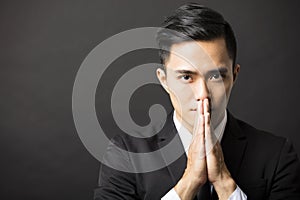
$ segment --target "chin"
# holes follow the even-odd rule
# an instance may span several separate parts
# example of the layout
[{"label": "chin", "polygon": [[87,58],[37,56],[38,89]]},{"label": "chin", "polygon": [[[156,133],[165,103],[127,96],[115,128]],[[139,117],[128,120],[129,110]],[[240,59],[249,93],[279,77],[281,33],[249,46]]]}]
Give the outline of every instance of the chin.
[{"label": "chin", "polygon": [[222,121],[223,118],[223,114],[225,113],[212,113],[211,118],[212,125],[216,126],[217,125]]}]

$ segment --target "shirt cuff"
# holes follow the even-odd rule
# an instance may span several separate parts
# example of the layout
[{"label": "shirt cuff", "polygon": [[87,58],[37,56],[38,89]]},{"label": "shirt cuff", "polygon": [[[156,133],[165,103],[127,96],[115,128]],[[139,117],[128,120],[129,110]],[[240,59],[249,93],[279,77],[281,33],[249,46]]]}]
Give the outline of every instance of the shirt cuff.
[{"label": "shirt cuff", "polygon": [[168,193],[161,198],[161,200],[182,200],[180,198],[174,189],[173,187]]},{"label": "shirt cuff", "polygon": [[244,194],[242,190],[237,186],[237,187],[233,193],[232,193],[228,199],[229,200],[247,200],[247,198],[246,194]]},{"label": "shirt cuff", "polygon": [[[242,190],[237,186],[237,187],[233,193],[232,193],[228,199],[229,200],[247,200],[247,198],[246,194],[244,194]],[[166,195],[161,198],[161,200],[181,200],[180,198],[174,189],[173,187]]]}]

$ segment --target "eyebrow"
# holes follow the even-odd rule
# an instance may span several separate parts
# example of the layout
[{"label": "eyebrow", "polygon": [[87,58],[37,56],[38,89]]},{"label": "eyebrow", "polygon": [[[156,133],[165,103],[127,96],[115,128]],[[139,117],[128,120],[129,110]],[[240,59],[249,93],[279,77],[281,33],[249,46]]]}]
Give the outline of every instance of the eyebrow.
[{"label": "eyebrow", "polygon": [[[228,72],[228,71],[227,67],[219,67],[221,68],[210,70],[206,73],[208,74],[219,73],[224,74]],[[198,74],[197,71],[185,70],[175,70],[175,73],[182,74],[196,75]]]},{"label": "eyebrow", "polygon": [[228,72],[228,69],[225,67],[220,67],[220,68],[208,71],[207,73],[211,74],[216,73],[224,74]]},{"label": "eyebrow", "polygon": [[175,73],[182,74],[188,74],[195,75],[198,73],[196,71],[186,70],[175,70]]}]

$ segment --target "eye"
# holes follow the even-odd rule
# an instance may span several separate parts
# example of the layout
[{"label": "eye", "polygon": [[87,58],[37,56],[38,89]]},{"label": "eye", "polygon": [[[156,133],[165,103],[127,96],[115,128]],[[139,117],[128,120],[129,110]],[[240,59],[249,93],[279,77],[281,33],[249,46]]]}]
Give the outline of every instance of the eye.
[{"label": "eye", "polygon": [[192,80],[192,76],[190,75],[183,75],[179,76],[179,79],[185,82],[191,82]]},{"label": "eye", "polygon": [[189,75],[184,75],[183,74],[182,79],[186,80],[190,80],[191,78],[191,76]]},{"label": "eye", "polygon": [[224,78],[223,77],[220,73],[215,73],[217,74],[212,74],[209,78],[209,80],[216,81],[220,81]]}]

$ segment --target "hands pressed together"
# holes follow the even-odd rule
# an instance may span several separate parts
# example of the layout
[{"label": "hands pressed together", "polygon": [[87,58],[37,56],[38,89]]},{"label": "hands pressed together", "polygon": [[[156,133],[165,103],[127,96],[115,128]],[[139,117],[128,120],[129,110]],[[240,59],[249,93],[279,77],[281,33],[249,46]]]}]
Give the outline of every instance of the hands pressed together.
[{"label": "hands pressed together", "polygon": [[197,114],[195,118],[194,128],[193,133],[193,138],[188,151],[187,166],[184,173],[182,177],[174,188],[175,190],[182,200],[186,200],[193,199],[201,187],[208,181],[213,185],[217,193],[220,200],[227,199],[233,193],[236,188],[236,185],[230,174],[225,164],[221,146],[214,134],[211,125],[211,119],[208,99],[198,101]]}]

